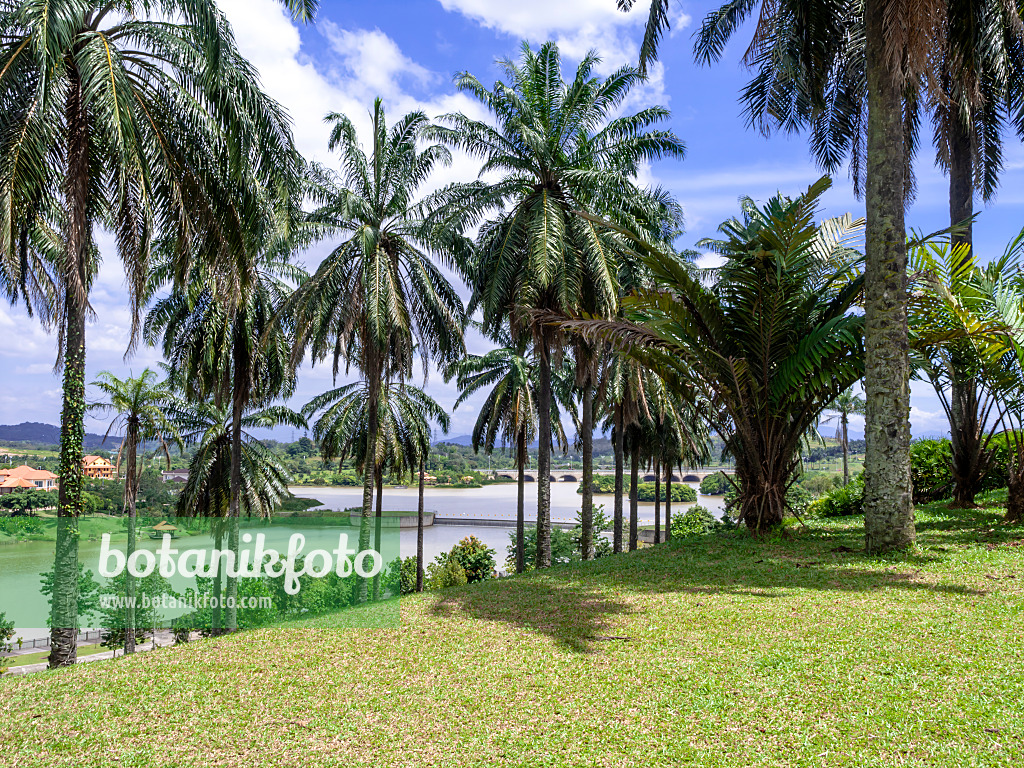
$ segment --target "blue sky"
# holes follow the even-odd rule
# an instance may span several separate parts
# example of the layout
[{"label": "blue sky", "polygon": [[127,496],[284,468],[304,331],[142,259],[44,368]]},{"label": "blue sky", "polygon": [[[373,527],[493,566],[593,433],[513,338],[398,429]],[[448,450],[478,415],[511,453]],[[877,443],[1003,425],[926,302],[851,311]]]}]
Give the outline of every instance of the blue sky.
[{"label": "blue sky", "polygon": [[[641,1],[630,15],[617,12],[614,0],[380,0],[369,2],[324,0],[317,24],[300,28],[287,18],[274,0],[218,0],[234,27],[240,47],[259,69],[265,88],[291,112],[298,147],[308,156],[330,164],[324,113],[343,111],[365,128],[373,98],[381,95],[392,117],[420,108],[432,116],[457,110],[483,117],[479,106],[451,87],[453,73],[467,69],[489,84],[498,75],[495,58],[516,55],[521,39],[558,41],[570,69],[589,48],[601,54],[604,74],[636,59],[647,8]],[[660,163],[646,170],[643,181],[664,185],[678,197],[687,212],[687,232],[679,245],[690,247],[737,211],[737,198],[744,194],[763,200],[775,192],[798,193],[819,176],[801,136],[764,137],[747,128],[736,97],[748,76],[739,62],[750,34],[739,34],[720,65],[702,68],[692,62],[692,34],[696,24],[716,3],[673,2],[673,32],[663,42],[661,59],[647,84],[631,97],[628,110],[659,102],[672,109],[671,127],[688,144],[685,161]],[[31,421],[59,423],[60,380],[52,374],[56,342],[18,309],[0,305],[0,371],[0,423]],[[104,368],[120,375],[154,365],[160,356],[145,348],[124,362],[129,322],[123,274],[107,234],[99,235],[105,259],[93,297],[96,316],[88,330],[88,382]],[[975,232],[976,249],[983,258],[999,254],[1024,223],[1024,147],[1010,139],[998,199],[983,208]],[[919,196],[908,214],[908,226],[929,232],[947,225],[947,184],[926,150],[917,162]],[[917,436],[947,431],[940,405],[926,383],[914,382],[912,424]],[[826,198],[829,213],[864,215],[847,178],[840,174]],[[295,408],[331,385],[329,365],[302,369]],[[433,185],[476,176],[477,162],[457,156],[453,165],[432,180]],[[468,434],[477,413],[472,400],[454,413],[452,435]],[[458,394],[435,375],[428,381],[428,392],[449,409]],[[325,242],[299,257],[312,270],[332,245]],[[483,352],[486,342],[473,337],[469,350]]]}]

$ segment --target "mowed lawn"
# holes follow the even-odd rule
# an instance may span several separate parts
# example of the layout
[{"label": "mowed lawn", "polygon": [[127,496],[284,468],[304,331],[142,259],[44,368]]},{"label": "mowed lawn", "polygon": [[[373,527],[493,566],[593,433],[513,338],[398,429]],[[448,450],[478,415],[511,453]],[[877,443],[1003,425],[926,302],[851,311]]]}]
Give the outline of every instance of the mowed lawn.
[{"label": "mowed lawn", "polygon": [[862,519],[816,523],[771,542],[756,542],[741,531],[442,593],[403,599],[401,630],[293,629],[252,632],[63,671],[0,681],[0,766],[563,766],[1024,766],[1024,529],[1003,526],[998,508],[960,513],[935,505],[919,510],[919,549],[911,555],[877,560],[860,555]]}]

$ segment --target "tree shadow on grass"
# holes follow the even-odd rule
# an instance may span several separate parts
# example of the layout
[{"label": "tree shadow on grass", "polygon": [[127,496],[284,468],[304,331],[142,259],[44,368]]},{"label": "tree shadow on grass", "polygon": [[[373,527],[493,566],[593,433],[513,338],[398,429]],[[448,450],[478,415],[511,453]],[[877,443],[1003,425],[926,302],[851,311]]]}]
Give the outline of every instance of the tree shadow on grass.
[{"label": "tree shadow on grass", "polygon": [[895,561],[873,559],[838,543],[844,536],[823,535],[780,544],[768,544],[734,533],[654,547],[622,555],[605,557],[593,563],[556,566],[550,570],[456,589],[442,596],[432,608],[434,615],[452,617],[460,614],[486,621],[499,622],[546,635],[564,649],[581,653],[593,652],[612,642],[630,642],[613,619],[642,611],[626,599],[655,595],[743,596],[773,602],[799,591],[853,593],[875,593],[890,590],[926,591],[949,596],[981,596],[988,592],[953,583],[931,581],[920,577],[924,565],[941,558],[921,554],[905,556]]}]

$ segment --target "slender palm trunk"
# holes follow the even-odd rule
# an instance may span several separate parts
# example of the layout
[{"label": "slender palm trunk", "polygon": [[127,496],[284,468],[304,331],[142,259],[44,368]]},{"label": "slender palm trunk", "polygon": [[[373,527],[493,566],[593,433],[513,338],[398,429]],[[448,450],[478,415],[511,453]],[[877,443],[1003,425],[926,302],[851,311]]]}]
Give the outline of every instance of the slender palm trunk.
[{"label": "slender palm trunk", "polygon": [[[370,523],[373,506],[373,496],[375,475],[374,471],[379,425],[378,403],[381,384],[376,358],[372,351],[368,351],[367,379],[368,393],[368,415],[366,457],[364,467],[364,479],[359,542],[359,552],[370,549]],[[365,603],[369,595],[369,585],[365,579],[359,579],[358,602]]]},{"label": "slender palm trunk", "polygon": [[948,140],[949,150],[949,205],[951,226],[963,225],[963,229],[952,234],[951,241],[953,246],[961,245],[972,246],[973,238],[972,224],[974,183],[971,138],[966,128],[959,119],[953,118],[949,124],[950,128]]},{"label": "slender palm trunk", "polygon": [[594,393],[589,378],[583,389],[582,406],[582,432],[581,436],[582,450],[582,495],[581,518],[581,556],[583,560],[592,560],[595,556],[595,537],[602,532],[594,532],[593,517],[593,403]]},{"label": "slender palm trunk", "polygon": [[545,568],[551,565],[550,480],[551,426],[551,372],[550,349],[547,331],[542,329],[540,333],[538,405],[539,444],[538,451],[538,494],[536,564],[537,568]]},{"label": "slender palm trunk", "polygon": [[[125,437],[127,460],[124,500],[124,514],[127,519],[128,535],[126,557],[130,559],[136,548],[136,511],[138,487],[137,457],[138,427],[133,418],[129,418],[127,433]],[[135,653],[136,639],[137,613],[135,608],[136,590],[136,579],[127,569],[125,573],[126,585],[126,620],[124,640],[124,655]]]},{"label": "slender palm trunk", "polygon": [[[241,334],[245,324],[240,316],[236,321],[236,337],[234,341],[234,375],[232,405],[230,493],[228,523],[228,548],[233,554],[235,569],[238,565],[240,537],[240,501],[242,481],[242,420],[244,415],[245,405],[249,395],[247,378],[244,374],[248,367],[245,350]],[[228,632],[238,631],[238,578],[229,572],[226,579],[225,614],[225,627]]]},{"label": "slender palm trunk", "polygon": [[665,481],[666,496],[665,513],[665,541],[668,542],[671,537],[671,516],[672,494],[672,487],[671,489],[673,467],[670,462],[666,464]]},{"label": "slender palm trunk", "polygon": [[841,414],[842,438],[842,447],[843,467],[844,485],[848,485],[850,481],[850,477],[848,459],[848,416],[845,412]]},{"label": "slender palm trunk", "polygon": [[629,532],[629,551],[636,551],[638,544],[638,489],[639,467],[639,453],[638,446],[632,445],[630,452],[631,463],[630,472],[630,509]]},{"label": "slender palm trunk", "polygon": [[425,457],[421,455],[419,465],[418,500],[417,545],[417,565],[416,592],[423,592],[423,580],[424,572],[423,555],[424,519]]},{"label": "slender palm trunk", "polygon": [[613,515],[613,553],[621,553],[623,549],[623,477],[624,471],[622,409],[620,404],[614,406],[613,446],[615,469],[614,508]]},{"label": "slender palm trunk", "polygon": [[[223,578],[219,568],[217,572],[214,576],[213,587],[213,605],[211,627],[212,634],[217,635],[222,633],[223,629],[223,617],[224,613],[222,604],[223,590]],[[216,551],[221,551],[223,547],[224,530],[222,524],[218,521],[216,525],[214,538]]]},{"label": "slender palm trunk", "polygon": [[82,491],[85,394],[85,336],[86,292],[91,234],[88,213],[90,165],[89,160],[89,125],[83,101],[81,80],[76,68],[70,67],[68,74],[66,112],[68,139],[65,187],[67,215],[67,262],[64,275],[65,305],[63,400],[61,427],[60,468],[51,621],[51,649],[47,662],[51,669],[75,663],[77,657],[78,609],[78,519],[82,509]]},{"label": "slender palm trunk", "polygon": [[1017,445],[1012,448],[1015,455],[1011,457],[1009,467],[1007,511],[1003,520],[1008,523],[1017,524],[1024,522],[1024,459],[1022,446]]},{"label": "slender palm trunk", "polygon": [[865,342],[866,445],[864,505],[866,550],[871,554],[901,549],[915,542],[915,533],[909,453],[909,376],[907,302],[907,252],[904,214],[906,153],[902,109],[902,83],[885,57],[889,23],[885,17],[888,5],[880,0],[865,0],[868,101],[867,170],[866,191]]},{"label": "slender palm trunk", "polygon": [[660,464],[660,459],[655,458],[654,465],[655,487],[655,514],[654,543],[660,543],[661,537],[661,530],[660,526],[661,514],[661,487]]},{"label": "slender palm trunk", "polygon": [[[381,552],[382,527],[382,499],[383,495],[382,484],[382,469],[378,466],[375,470],[376,494],[376,509],[374,531],[374,547],[376,551]],[[373,597],[374,601],[380,600],[381,596],[381,588],[380,575],[379,573],[373,577]]]},{"label": "slender palm trunk", "polygon": [[515,564],[517,573],[523,573],[526,567],[525,560],[525,469],[527,454],[526,434],[525,430],[521,429],[517,438],[517,445],[516,449],[518,474],[516,532]]}]

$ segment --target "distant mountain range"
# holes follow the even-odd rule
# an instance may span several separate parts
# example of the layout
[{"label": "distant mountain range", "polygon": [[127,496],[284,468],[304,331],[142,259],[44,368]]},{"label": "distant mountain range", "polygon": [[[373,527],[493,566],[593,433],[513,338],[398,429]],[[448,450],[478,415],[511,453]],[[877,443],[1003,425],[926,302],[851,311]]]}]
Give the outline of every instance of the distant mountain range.
[{"label": "distant mountain range", "polygon": [[[28,443],[36,445],[59,445],[60,439],[60,429],[56,426],[34,422],[25,422],[17,425],[0,425],[0,441],[19,442]],[[109,450],[117,448],[119,437],[111,435],[104,444],[102,435],[86,433],[84,441],[84,448],[105,448]]]}]

